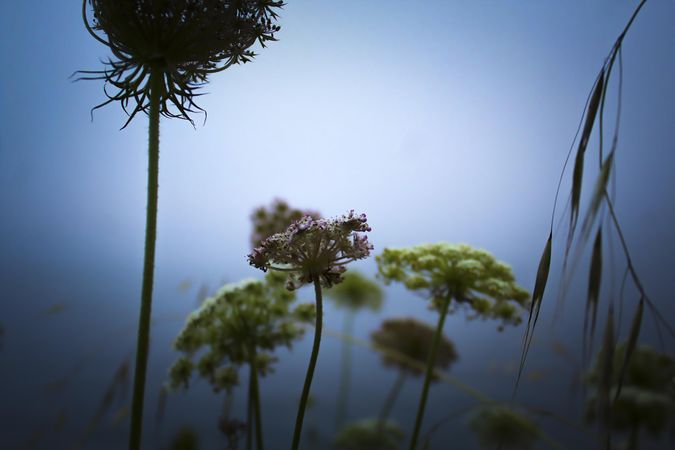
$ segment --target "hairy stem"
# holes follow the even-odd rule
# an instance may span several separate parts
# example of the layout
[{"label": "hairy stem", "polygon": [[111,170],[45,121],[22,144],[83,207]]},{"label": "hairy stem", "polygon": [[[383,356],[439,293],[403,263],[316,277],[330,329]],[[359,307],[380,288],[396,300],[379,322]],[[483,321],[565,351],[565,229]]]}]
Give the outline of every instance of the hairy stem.
[{"label": "hairy stem", "polygon": [[154,269],[158,192],[159,135],[160,112],[159,114],[162,84],[162,73],[158,70],[153,68],[150,78],[151,89],[150,96],[149,129],[149,146],[148,181],[145,246],[140,315],[139,320],[134,381],[129,444],[129,450],[140,450],[142,429],[144,396],[149,346],[150,323]]},{"label": "hairy stem", "polygon": [[303,421],[309,395],[312,380],[318,356],[322,329],[322,293],[319,280],[315,278],[314,282],[316,301],[316,321],[313,347],[301,397],[297,414],[296,419],[294,434],[291,450],[298,450],[301,436]]},{"label": "hairy stem", "polygon": [[411,450],[415,450],[425,410],[429,387],[436,361],[436,356],[439,345],[443,327],[447,313],[450,301],[450,297],[447,297],[443,302],[437,327],[433,339],[431,351],[427,362],[426,373],[414,428],[409,448]]},{"label": "hairy stem", "polygon": [[[351,357],[352,345],[351,341],[342,341],[341,369],[340,382],[338,391],[336,419],[336,426],[338,427],[344,423],[347,414],[350,383],[351,367]],[[354,325],[355,313],[353,310],[349,310],[343,321],[343,335],[352,337]]]}]

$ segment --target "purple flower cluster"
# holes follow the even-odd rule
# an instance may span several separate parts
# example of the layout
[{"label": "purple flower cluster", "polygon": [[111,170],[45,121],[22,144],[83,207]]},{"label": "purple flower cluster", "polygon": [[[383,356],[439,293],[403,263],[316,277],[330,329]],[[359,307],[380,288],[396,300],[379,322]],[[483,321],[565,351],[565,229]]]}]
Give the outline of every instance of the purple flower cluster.
[{"label": "purple flower cluster", "polygon": [[366,235],[360,233],[371,231],[365,214],[356,215],[352,209],[349,213],[335,219],[315,219],[310,216],[305,216],[290,225],[285,232],[274,234],[266,239],[248,255],[248,260],[251,265],[264,271],[270,269],[288,272],[287,289],[293,290],[304,284],[319,281],[323,286],[328,288],[342,281],[342,275],[346,270],[345,264],[368,257],[373,248]]}]

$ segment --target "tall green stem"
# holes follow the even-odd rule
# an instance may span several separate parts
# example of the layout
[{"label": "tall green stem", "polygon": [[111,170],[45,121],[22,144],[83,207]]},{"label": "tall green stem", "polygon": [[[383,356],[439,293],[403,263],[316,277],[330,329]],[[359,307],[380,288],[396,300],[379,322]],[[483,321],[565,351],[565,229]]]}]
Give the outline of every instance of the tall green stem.
[{"label": "tall green stem", "polygon": [[409,448],[411,450],[415,450],[424,414],[429,387],[435,365],[437,352],[439,345],[443,327],[450,302],[450,297],[443,300],[443,302],[437,327],[433,339],[431,351],[427,363],[426,373],[421,397],[419,405],[414,429]]},{"label": "tall green stem", "polygon": [[[344,423],[347,414],[351,372],[351,357],[352,343],[350,340],[342,341],[341,370],[340,381],[337,400],[336,425],[338,427]],[[353,332],[355,316],[354,310],[348,310],[343,323],[343,335],[347,337],[353,336]]]},{"label": "tall green stem", "polygon": [[379,425],[382,429],[389,416],[397,398],[401,388],[405,380],[405,373],[403,370],[399,370],[399,372],[396,378],[395,382],[392,386],[386,398],[378,419]]},{"label": "tall green stem", "polygon": [[314,283],[316,300],[316,321],[313,347],[301,397],[297,414],[296,419],[294,434],[291,450],[298,450],[300,441],[304,416],[314,372],[318,356],[322,329],[322,293],[319,280],[315,279]]},{"label": "tall green stem", "polygon": [[246,444],[246,450],[253,450],[253,438],[254,418],[253,420],[255,406],[254,405],[254,392],[255,388],[254,383],[254,369],[253,364],[249,364],[249,388],[247,404],[247,411]]},{"label": "tall green stem", "polygon": [[255,414],[255,422],[256,440],[257,450],[264,450],[261,411],[260,393],[258,376],[257,357],[255,349],[254,347],[251,353],[252,353],[251,365],[252,371],[253,399],[253,403]]},{"label": "tall green stem", "polygon": [[153,68],[150,77],[149,145],[148,180],[144,263],[140,313],[138,331],[131,418],[131,429],[129,443],[129,450],[140,450],[142,429],[144,394],[148,358],[151,310],[154,268],[156,232],[158,188],[159,140],[160,105],[162,86],[162,74],[159,69]]}]

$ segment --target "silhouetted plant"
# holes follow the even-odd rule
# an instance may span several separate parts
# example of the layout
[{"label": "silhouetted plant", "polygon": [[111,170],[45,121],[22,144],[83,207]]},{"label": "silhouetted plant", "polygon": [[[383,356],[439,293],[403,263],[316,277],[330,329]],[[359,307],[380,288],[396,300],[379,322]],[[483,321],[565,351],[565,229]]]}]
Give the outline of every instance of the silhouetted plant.
[{"label": "silhouetted plant", "polygon": [[[635,450],[639,449],[640,431],[645,428],[654,438],[669,430],[671,437],[675,437],[675,359],[672,355],[656,351],[648,346],[638,346],[633,349],[632,356],[624,370],[623,381],[621,369],[625,362],[628,343],[619,344],[614,353],[609,376],[605,375],[604,362],[604,346],[600,351],[587,379],[589,384],[595,391],[587,400],[586,419],[591,422],[608,421],[605,425],[617,431],[628,433],[628,450]],[[607,418],[601,409],[604,403],[602,390],[608,390],[609,414]],[[606,380],[610,381],[605,388]]]},{"label": "silhouetted plant", "polygon": [[[359,310],[368,309],[375,311],[381,308],[384,296],[381,287],[375,282],[356,271],[350,271],[344,275],[344,281],[328,290],[326,294],[335,304],[339,308],[346,309],[346,314],[343,319],[343,336],[353,336],[355,316]],[[337,393],[337,402],[336,423],[339,427],[344,421],[347,413],[351,372],[351,356],[352,342],[348,340],[343,340],[342,346],[340,384]]]},{"label": "silhouetted plant", "polygon": [[[371,334],[371,340],[376,348],[383,351],[382,356],[383,365],[398,369],[398,375],[386,399],[378,419],[383,422],[387,420],[405,380],[409,376],[417,377],[425,374],[418,365],[427,365],[431,354],[435,332],[434,328],[412,318],[386,319],[379,328]],[[444,335],[441,334],[433,369],[446,369],[458,359],[454,344]],[[432,382],[437,378],[432,376]]]},{"label": "silhouetted plant", "polygon": [[314,342],[297,415],[292,446],[292,450],[298,450],[301,435],[304,414],[319,351],[323,316],[322,287],[329,288],[343,281],[343,274],[346,270],[346,264],[369,256],[373,248],[366,235],[361,233],[371,231],[365,214],[357,215],[352,211],[336,219],[314,219],[308,215],[289,226],[285,232],[276,234],[265,239],[248,257],[249,263],[255,267],[265,271],[269,269],[287,273],[287,289],[294,290],[307,283],[313,283],[315,291],[316,305],[316,316]]},{"label": "silhouetted plant", "polygon": [[258,377],[270,373],[276,360],[272,352],[279,346],[291,347],[292,343],[304,336],[304,329],[297,321],[311,322],[314,315],[314,304],[300,304],[291,311],[291,305],[296,295],[284,288],[284,276],[277,273],[269,273],[265,280],[247,280],[237,284],[226,285],[217,292],[215,296],[206,300],[199,309],[189,316],[183,329],[174,341],[174,348],[185,354],[176,361],[170,370],[170,384],[172,388],[188,387],[190,378],[195,371],[210,383],[215,391],[230,390],[239,383],[239,370],[242,365],[249,365],[248,445],[250,449],[253,429],[255,427],[258,450],[263,448],[260,398]]},{"label": "silhouetted plant", "polygon": [[[608,233],[611,229],[615,230],[625,261],[625,268],[622,285],[630,281],[640,294],[629,341],[638,338],[645,304],[654,317],[657,330],[660,334],[663,326],[675,340],[675,330],[670,322],[662,315],[649,295],[634,265],[628,245],[614,207],[614,194],[608,190],[611,180],[616,180],[615,161],[619,140],[623,83],[623,46],[624,40],[647,1],[640,0],[622,31],[618,36],[601,65],[587,98],[577,130],[569,150],[558,182],[550,219],[549,234],[539,262],[527,327],[525,333],[519,368],[514,388],[515,395],[522,375],[543,300],[550,270],[553,251],[553,230],[556,219],[556,210],[563,180],[575,149],[569,196],[569,218],[562,270],[563,288],[558,299],[558,308],[562,308],[567,280],[568,259],[576,239],[576,250],[580,255],[594,230],[594,236],[589,267],[586,301],[582,334],[582,363],[585,364],[592,353],[598,308],[603,280],[603,255]],[[579,229],[584,175],[588,176],[588,170],[585,166],[586,154],[595,128],[597,132],[598,142],[597,152],[598,172],[583,220]],[[616,73],[618,93],[616,111],[611,142],[606,135],[605,110],[611,76]],[[626,353],[626,360],[631,359],[631,347]]]},{"label": "silhouetted plant", "polygon": [[489,449],[516,450],[531,450],[540,438],[540,428],[523,415],[507,407],[498,405],[485,405],[478,408],[471,416],[468,423],[469,428],[475,435],[482,448]]},{"label": "silhouetted plant", "polygon": [[294,222],[299,220],[305,216],[309,216],[316,220],[322,218],[319,212],[311,210],[301,210],[290,207],[286,201],[276,198],[269,207],[261,206],[255,209],[251,215],[253,230],[251,237],[252,248],[259,247],[263,240],[274,234],[283,232]]},{"label": "silhouetted plant", "polygon": [[[274,33],[280,29],[275,23],[277,16],[274,10],[282,6],[282,1],[268,0],[173,0],[83,0],[82,11],[84,23],[91,36],[111,50],[114,58],[109,58],[104,69],[99,71],[81,71],[81,79],[106,81],[104,91],[108,99],[94,109],[118,100],[129,117],[124,126],[128,125],[139,111],[149,115],[149,169],[146,234],[141,309],[140,315],[129,449],[136,450],[140,449],[145,378],[148,351],[155,250],[158,182],[159,136],[160,115],[192,121],[188,114],[202,110],[194,101],[200,87],[206,83],[208,75],[221,71],[234,64],[250,61],[254,54],[249,48],[258,41],[263,47],[266,41],[275,40]],[[93,23],[88,19],[87,2],[90,6]],[[130,103],[133,109],[128,113]]]},{"label": "silhouetted plant", "polygon": [[377,419],[365,419],[345,425],[336,435],[334,442],[334,447],[340,450],[397,450],[404,438],[403,430],[394,422],[388,420],[383,424]]},{"label": "silhouetted plant", "polygon": [[517,285],[511,269],[507,264],[497,261],[490,253],[461,244],[437,243],[399,249],[385,249],[381,255],[377,256],[379,275],[388,283],[395,281],[403,283],[409,290],[422,292],[430,298],[431,307],[440,313],[427,365],[426,373],[415,425],[410,445],[410,450],[415,450],[423,417],[429,387],[446,315],[460,308],[469,310],[469,318],[492,318],[501,320],[500,329],[506,324],[518,324],[521,320],[521,312],[528,305],[529,293]]}]

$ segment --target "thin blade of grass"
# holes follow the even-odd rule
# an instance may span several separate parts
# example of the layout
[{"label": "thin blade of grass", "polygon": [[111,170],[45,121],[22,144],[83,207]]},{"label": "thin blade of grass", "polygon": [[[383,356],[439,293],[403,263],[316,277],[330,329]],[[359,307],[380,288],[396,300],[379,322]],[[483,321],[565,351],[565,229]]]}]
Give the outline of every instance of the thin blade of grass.
[{"label": "thin blade of grass", "polygon": [[598,77],[586,114],[585,122],[576,155],[573,176],[573,181],[571,195],[570,230],[570,237],[573,236],[578,218],[583,176],[583,170],[584,156],[593,128],[602,97],[604,87],[605,75],[604,65]]},{"label": "thin blade of grass", "polygon": [[521,355],[520,365],[514,389],[513,395],[515,396],[523,371],[527,355],[537,321],[547,282],[550,270],[552,247],[552,230],[551,230],[539,263],[530,309],[526,331],[524,336],[523,347]]},{"label": "thin blade of grass", "polygon": [[590,205],[582,226],[582,236],[587,236],[594,222],[605,194],[613,165],[614,155],[614,151],[611,151],[603,163],[598,179],[597,179]]},{"label": "thin blade of grass", "polygon": [[636,346],[640,331],[644,307],[644,297],[641,297],[635,312],[626,346],[622,366],[619,375],[618,385],[615,397],[615,402],[620,395],[622,386],[631,356]]},{"label": "thin blade of grass", "polygon": [[611,403],[610,394],[613,375],[614,356],[615,350],[614,327],[614,315],[613,306],[610,304],[606,325],[603,341],[603,346],[601,358],[601,369],[598,390],[598,416],[601,420],[603,436],[607,450],[611,450],[611,435],[610,431],[611,415]]},{"label": "thin blade of grass", "polygon": [[[584,321],[583,339],[585,343],[585,347],[584,351],[587,357],[592,354],[593,342],[597,318],[597,311],[602,273],[602,227],[600,227],[597,232],[593,247],[589,275],[587,299]],[[590,330],[589,327],[589,317],[590,319]]]}]

